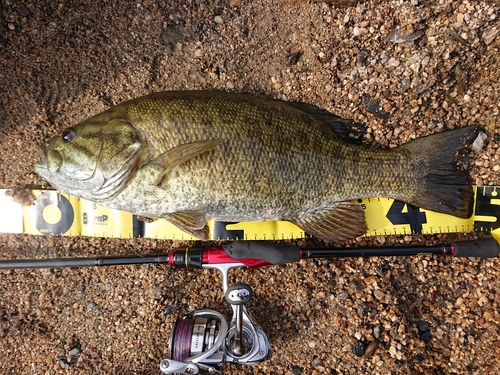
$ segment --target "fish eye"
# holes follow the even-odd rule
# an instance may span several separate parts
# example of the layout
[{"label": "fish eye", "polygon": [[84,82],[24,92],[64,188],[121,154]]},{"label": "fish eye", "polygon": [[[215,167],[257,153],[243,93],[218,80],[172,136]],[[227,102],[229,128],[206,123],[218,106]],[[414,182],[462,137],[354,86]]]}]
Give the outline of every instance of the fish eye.
[{"label": "fish eye", "polygon": [[63,131],[61,135],[63,142],[69,142],[73,140],[76,135],[75,131],[71,129],[67,129]]}]

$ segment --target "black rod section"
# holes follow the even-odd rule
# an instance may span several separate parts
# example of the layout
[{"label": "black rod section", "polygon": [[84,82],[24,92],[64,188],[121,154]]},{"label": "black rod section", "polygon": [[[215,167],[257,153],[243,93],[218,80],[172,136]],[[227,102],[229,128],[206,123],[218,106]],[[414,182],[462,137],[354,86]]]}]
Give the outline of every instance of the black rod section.
[{"label": "black rod section", "polygon": [[330,258],[353,257],[393,256],[411,256],[425,254],[452,255],[452,247],[448,245],[449,246],[429,247],[408,247],[370,248],[334,249],[302,249],[302,258]]},{"label": "black rod section", "polygon": [[51,268],[74,267],[110,266],[119,265],[147,264],[156,263],[168,263],[167,255],[160,255],[158,256],[137,256],[107,257],[85,258],[65,258],[43,259],[11,260],[4,260],[0,261],[0,269],[14,269],[37,268]]}]

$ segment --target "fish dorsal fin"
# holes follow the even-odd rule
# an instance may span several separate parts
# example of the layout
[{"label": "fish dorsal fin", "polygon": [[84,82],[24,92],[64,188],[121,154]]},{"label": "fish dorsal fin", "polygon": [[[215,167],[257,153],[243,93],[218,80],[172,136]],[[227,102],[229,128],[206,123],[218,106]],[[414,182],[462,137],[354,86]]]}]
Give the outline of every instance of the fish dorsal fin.
[{"label": "fish dorsal fin", "polygon": [[195,210],[189,210],[166,214],[164,217],[165,219],[173,224],[180,229],[202,240],[208,240],[208,227],[206,224],[206,215],[205,210],[200,208]]},{"label": "fish dorsal fin", "polygon": [[343,139],[352,143],[361,144],[364,136],[366,133],[366,126],[360,123],[358,123],[350,119],[345,119],[337,116],[325,110],[310,104],[295,102],[289,102],[288,104],[298,109],[311,115],[318,120],[329,125],[335,132],[339,136]]},{"label": "fish dorsal fin", "polygon": [[152,169],[154,172],[154,179],[151,184],[161,186],[166,176],[177,166],[211,149],[217,145],[217,141],[211,140],[202,140],[180,145],[161,154],[149,162],[144,168]]},{"label": "fish dorsal fin", "polygon": [[364,209],[358,204],[351,202],[338,202],[331,208],[327,210],[319,212],[311,216],[292,219],[292,222],[308,233],[329,242],[341,242],[358,237],[364,234],[368,230],[365,218]]}]

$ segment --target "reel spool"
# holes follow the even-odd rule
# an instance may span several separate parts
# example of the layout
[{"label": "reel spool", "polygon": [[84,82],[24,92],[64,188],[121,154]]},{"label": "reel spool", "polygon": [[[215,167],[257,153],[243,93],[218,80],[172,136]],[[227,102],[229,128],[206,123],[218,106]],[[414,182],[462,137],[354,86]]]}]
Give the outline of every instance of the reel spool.
[{"label": "reel spool", "polygon": [[220,322],[216,319],[201,317],[196,318],[189,318],[179,319],[176,323],[172,337],[171,357],[174,360],[183,362],[187,357],[196,356],[202,353],[206,350],[213,348],[220,329]]},{"label": "reel spool", "polygon": [[223,349],[228,329],[228,324],[223,315],[216,311],[212,310],[198,310],[187,315],[183,318],[177,320],[173,331],[168,343],[169,353],[170,359],[163,360],[160,364],[160,370],[166,374],[182,373],[191,374],[205,373],[212,374],[220,373],[224,357],[224,353]]}]

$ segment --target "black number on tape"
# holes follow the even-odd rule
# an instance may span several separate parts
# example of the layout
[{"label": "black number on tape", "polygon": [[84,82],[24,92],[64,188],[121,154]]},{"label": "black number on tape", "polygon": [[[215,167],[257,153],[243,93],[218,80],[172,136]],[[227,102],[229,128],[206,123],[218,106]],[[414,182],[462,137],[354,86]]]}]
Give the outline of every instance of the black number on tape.
[{"label": "black number on tape", "polygon": [[[74,221],[74,210],[71,204],[67,198],[54,191],[46,191],[37,198],[35,202],[35,206],[37,214],[36,219],[36,227],[39,232],[45,235],[51,235],[56,234],[58,235],[63,234],[70,229]],[[60,211],[61,215],[59,221],[55,223],[48,223],[43,216],[44,209],[51,205],[56,206]]]},{"label": "black number on tape", "polygon": [[139,238],[144,237],[145,233],[145,222],[141,220],[138,220],[137,216],[135,215],[133,215],[133,237],[135,238]]},{"label": "black number on tape", "polygon": [[239,222],[225,222],[215,221],[214,224],[213,238],[216,239],[240,239],[240,240],[244,238],[244,230],[229,230],[227,229],[227,225],[236,224]]},{"label": "black number on tape", "polygon": [[495,221],[484,221],[478,220],[474,222],[474,230],[488,230],[497,229],[500,225],[499,221],[500,217],[500,205],[491,203],[493,199],[500,199],[499,194],[495,187],[477,187],[476,201],[475,216],[485,216],[492,217],[496,219]]},{"label": "black number on tape", "polygon": [[[426,217],[426,213],[420,211],[420,208],[395,200],[392,204],[386,216],[390,220],[393,225],[409,224],[411,229],[412,233],[422,233],[422,225],[427,223]],[[407,212],[403,212],[405,204],[407,207]]]}]

